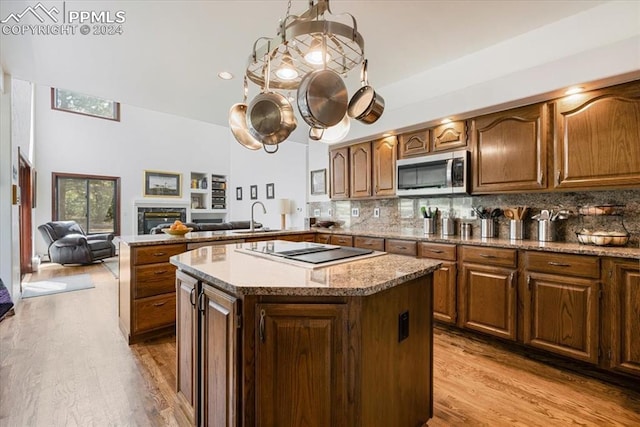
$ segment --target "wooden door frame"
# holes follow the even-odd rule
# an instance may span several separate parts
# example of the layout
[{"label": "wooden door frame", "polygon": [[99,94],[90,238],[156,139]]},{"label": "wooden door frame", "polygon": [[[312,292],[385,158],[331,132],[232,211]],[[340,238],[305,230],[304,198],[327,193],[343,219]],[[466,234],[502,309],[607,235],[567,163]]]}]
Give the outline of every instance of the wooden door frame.
[{"label": "wooden door frame", "polygon": [[19,210],[19,229],[20,251],[20,269],[21,275],[27,274],[33,272],[32,256],[33,258],[33,223],[32,219],[33,199],[33,187],[32,174],[33,169],[31,163],[22,154],[18,148],[19,177],[18,182],[20,191]]}]

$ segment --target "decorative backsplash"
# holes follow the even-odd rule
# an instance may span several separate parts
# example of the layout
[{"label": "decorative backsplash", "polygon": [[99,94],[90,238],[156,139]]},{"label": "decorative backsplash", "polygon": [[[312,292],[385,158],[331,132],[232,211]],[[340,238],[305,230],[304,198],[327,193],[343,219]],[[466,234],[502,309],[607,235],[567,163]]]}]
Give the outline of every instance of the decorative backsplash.
[{"label": "decorative backsplash", "polygon": [[[640,189],[634,190],[509,194],[455,197],[419,198],[401,198],[315,202],[308,203],[308,216],[337,221],[343,228],[386,230],[391,231],[403,229],[423,229],[423,219],[420,210],[422,206],[439,209],[438,222],[442,215],[456,217],[456,231],[459,235],[460,222],[472,223],[472,236],[480,236],[480,222],[472,213],[472,207],[498,208],[522,206],[529,206],[529,212],[525,221],[525,238],[529,240],[538,240],[538,222],[530,218],[545,209],[567,209],[573,212],[568,219],[556,221],[557,241],[578,242],[576,232],[585,229],[593,231],[628,231],[631,235],[627,246],[640,246]],[[578,207],[588,205],[611,205],[622,205],[619,210],[623,216],[609,216],[587,217],[578,215]],[[509,220],[502,215],[498,220],[498,238],[509,238]],[[379,218],[374,217],[375,208],[379,208]],[[354,210],[358,211],[358,217],[352,216]],[[440,234],[440,222],[435,233]]]}]

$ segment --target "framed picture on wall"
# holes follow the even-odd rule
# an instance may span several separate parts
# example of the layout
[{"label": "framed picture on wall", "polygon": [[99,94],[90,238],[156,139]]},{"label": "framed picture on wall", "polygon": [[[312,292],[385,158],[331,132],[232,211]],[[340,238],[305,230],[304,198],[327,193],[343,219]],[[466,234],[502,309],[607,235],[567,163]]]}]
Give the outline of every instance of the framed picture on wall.
[{"label": "framed picture on wall", "polygon": [[169,172],[151,171],[144,171],[144,197],[181,197],[181,174]]},{"label": "framed picture on wall", "polygon": [[274,187],[274,183],[268,183],[270,184],[266,184],[266,198],[269,199],[274,199],[275,195],[274,194],[275,192]]},{"label": "framed picture on wall", "polygon": [[326,169],[317,170],[311,171],[311,176],[310,180],[311,184],[311,195],[323,195],[327,193],[326,188]]},{"label": "framed picture on wall", "polygon": [[256,200],[258,197],[258,189],[257,185],[251,185],[250,188],[250,199],[252,200]]},{"label": "framed picture on wall", "polygon": [[243,193],[242,188],[243,187],[236,187],[236,200],[242,200]]}]

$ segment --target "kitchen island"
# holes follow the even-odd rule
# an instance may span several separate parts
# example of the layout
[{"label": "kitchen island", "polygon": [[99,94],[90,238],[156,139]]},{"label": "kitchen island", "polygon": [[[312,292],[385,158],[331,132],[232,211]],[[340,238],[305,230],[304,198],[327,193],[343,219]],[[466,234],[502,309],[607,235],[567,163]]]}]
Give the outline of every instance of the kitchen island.
[{"label": "kitchen island", "polygon": [[[178,412],[193,425],[255,425],[364,426],[423,425],[432,415],[432,274],[441,264],[437,261],[375,252],[326,265],[305,265],[265,255],[273,241],[203,247],[171,257],[170,262],[177,267],[177,356]],[[301,244],[289,243],[295,250]]]}]

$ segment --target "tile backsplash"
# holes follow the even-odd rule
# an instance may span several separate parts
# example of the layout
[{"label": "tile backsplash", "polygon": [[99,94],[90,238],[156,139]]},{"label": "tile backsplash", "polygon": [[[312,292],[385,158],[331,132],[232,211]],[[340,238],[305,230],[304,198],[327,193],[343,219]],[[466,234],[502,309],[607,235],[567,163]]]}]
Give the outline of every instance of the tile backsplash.
[{"label": "tile backsplash", "polygon": [[[441,233],[439,219],[444,215],[456,218],[456,230],[459,235],[460,222],[472,223],[472,236],[480,236],[480,222],[472,212],[472,207],[481,206],[487,208],[525,206],[530,207],[530,212],[525,221],[525,239],[538,240],[538,222],[530,218],[544,209],[567,209],[575,213],[566,220],[556,221],[557,241],[577,242],[576,232],[584,228],[593,231],[628,231],[631,235],[628,246],[638,246],[640,242],[640,189],[618,190],[579,192],[535,193],[419,198],[391,198],[387,199],[310,202],[307,207],[307,215],[313,218],[315,212],[320,211],[320,219],[337,221],[343,228],[386,230],[391,231],[403,229],[423,229],[423,222],[420,208],[424,206],[439,209],[437,234]],[[621,205],[622,216],[585,217],[577,214],[579,206],[605,204]],[[509,220],[503,216],[498,219],[498,238],[509,238]],[[375,208],[379,209],[379,217],[374,217]]]}]

